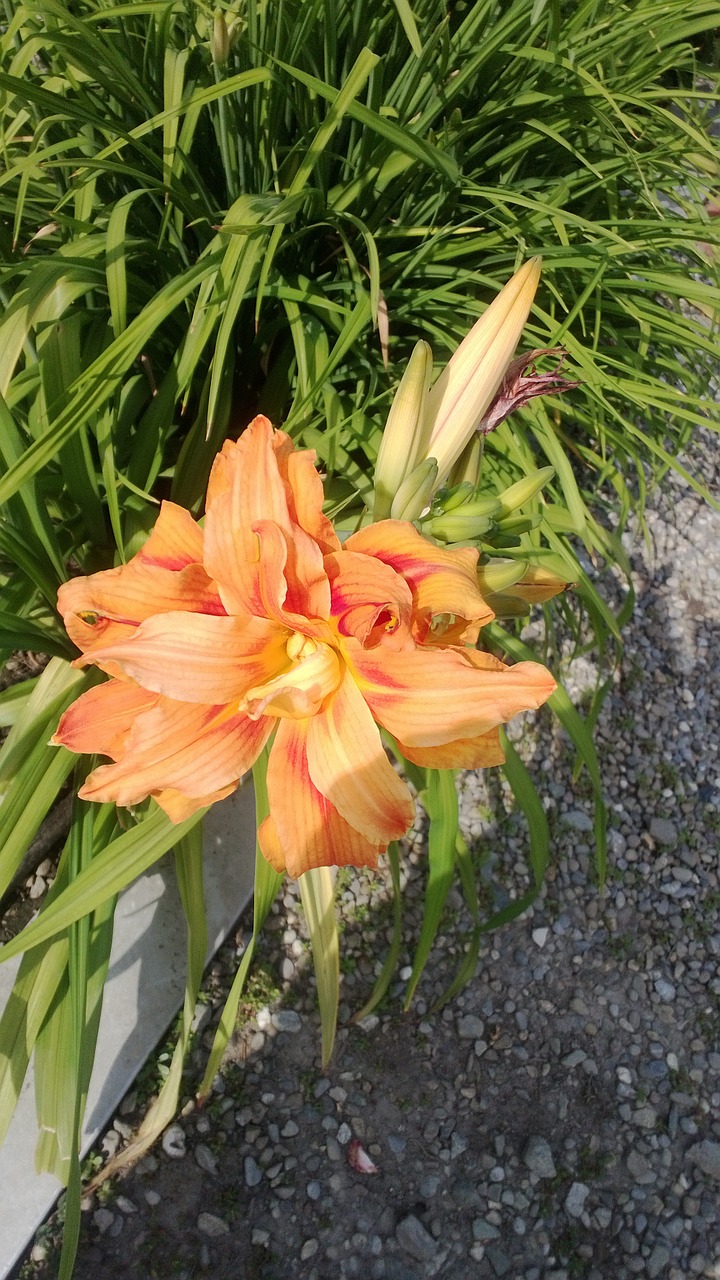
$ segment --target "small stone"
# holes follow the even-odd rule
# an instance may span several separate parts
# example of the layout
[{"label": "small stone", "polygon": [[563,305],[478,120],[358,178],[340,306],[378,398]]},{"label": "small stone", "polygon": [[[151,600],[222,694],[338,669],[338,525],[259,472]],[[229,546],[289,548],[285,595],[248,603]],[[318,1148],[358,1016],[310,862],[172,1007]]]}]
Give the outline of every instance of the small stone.
[{"label": "small stone", "polygon": [[198,1143],[194,1152],[195,1160],[199,1167],[209,1174],[213,1175],[217,1174],[218,1166],[218,1160],[209,1147],[203,1143]]},{"label": "small stone", "polygon": [[452,1159],[456,1159],[466,1151],[468,1147],[468,1141],[462,1136],[456,1132],[453,1132],[451,1138],[450,1154]]},{"label": "small stone", "polygon": [[550,932],[548,927],[540,927],[532,930],[532,940],[540,949],[544,948]]},{"label": "small stone", "polygon": [[281,1130],[281,1136],[285,1138],[289,1138],[297,1136],[299,1132],[299,1128],[295,1121],[291,1120],[288,1120]]},{"label": "small stone", "polygon": [[629,1171],[632,1175],[636,1184],[641,1185],[648,1185],[655,1181],[655,1175],[644,1156],[639,1152],[635,1151],[631,1151],[627,1157],[626,1164]]},{"label": "small stone", "polygon": [[565,1200],[565,1209],[569,1216],[579,1219],[584,1211],[585,1203],[591,1189],[587,1185],[580,1182],[573,1182],[569,1190]]},{"label": "small stone", "polygon": [[632,1113],[632,1122],[639,1127],[648,1130],[654,1130],[657,1124],[657,1113],[651,1106],[645,1106],[638,1109]]},{"label": "small stone", "polygon": [[583,1050],[578,1048],[572,1051],[561,1060],[561,1065],[566,1068],[572,1069],[584,1061],[587,1056]]},{"label": "small stone", "polygon": [[270,1233],[264,1229],[258,1228],[254,1228],[252,1232],[251,1241],[253,1245],[266,1248],[269,1244],[270,1240]]},{"label": "small stone", "polygon": [[413,1215],[409,1215],[398,1224],[396,1231],[396,1237],[401,1247],[419,1262],[428,1262],[435,1258],[437,1250],[437,1244],[418,1218]]},{"label": "small stone", "polygon": [[532,1135],[527,1142],[523,1155],[523,1159],[529,1170],[542,1178],[552,1178],[556,1176],[556,1169],[550,1145],[545,1138],[540,1135]]},{"label": "small stone", "polygon": [[650,823],[650,834],[653,840],[664,846],[670,846],[677,843],[677,829],[674,823],[669,819],[657,817],[653,817]]},{"label": "small stone", "polygon": [[184,1131],[179,1124],[175,1123],[170,1125],[163,1135],[162,1140],[162,1146],[163,1150],[167,1156],[174,1159],[178,1159],[184,1157],[186,1153],[186,1136]]},{"label": "small stone", "polygon": [[512,1260],[496,1245],[491,1244],[486,1249],[486,1256],[490,1263],[496,1276],[501,1277],[505,1276],[512,1269]]},{"label": "small stone", "polygon": [[203,1234],[212,1238],[216,1238],[229,1233],[230,1229],[229,1225],[221,1218],[209,1212],[203,1212],[199,1214],[197,1221],[197,1227]]},{"label": "small stone", "polygon": [[407,1140],[403,1137],[393,1134],[388,1136],[388,1144],[391,1150],[394,1154],[399,1155],[403,1153],[407,1145]]},{"label": "small stone", "polygon": [[319,1246],[318,1240],[314,1238],[310,1238],[303,1243],[300,1253],[301,1261],[306,1261],[313,1257],[317,1253]]},{"label": "small stone", "polygon": [[319,1200],[322,1192],[321,1185],[318,1181],[313,1180],[308,1183],[306,1189],[306,1194],[311,1201],[315,1201]]},{"label": "small stone", "polygon": [[292,1034],[298,1034],[302,1029],[302,1020],[299,1014],[293,1010],[282,1009],[277,1011],[272,1014],[272,1024],[278,1032],[284,1032]]},{"label": "small stone", "polygon": [[498,1239],[500,1235],[499,1229],[492,1224],[480,1218],[473,1221],[472,1228],[473,1238],[475,1241],[484,1242]]},{"label": "small stone", "polygon": [[247,1156],[244,1160],[244,1176],[247,1187],[250,1188],[257,1186],[260,1182],[263,1175],[262,1170],[252,1156]]},{"label": "small stone", "polygon": [[669,1003],[675,1000],[676,994],[676,990],[673,984],[664,979],[660,978],[654,982],[654,988],[663,1003]]},{"label": "small stone", "polygon": [[102,1236],[106,1233],[112,1225],[114,1221],[114,1215],[111,1211],[104,1207],[100,1207],[93,1213],[93,1221]]},{"label": "small stone", "polygon": [[129,1216],[138,1212],[138,1209],[135,1203],[130,1199],[124,1195],[120,1195],[115,1198],[115,1204],[122,1213]]},{"label": "small stone", "polygon": [[687,1158],[706,1175],[720,1181],[720,1143],[706,1139],[701,1142],[690,1147],[687,1153]]},{"label": "small stone", "polygon": [[338,1143],[342,1146],[348,1145],[352,1137],[352,1131],[349,1125],[344,1121],[339,1127],[336,1135]]},{"label": "small stone", "polygon": [[154,1189],[145,1190],[144,1196],[146,1203],[151,1207],[156,1206],[161,1200],[160,1194]]},{"label": "small stone", "polygon": [[378,1027],[380,1020],[378,1015],[374,1014],[369,1014],[359,1021],[357,1025],[360,1030],[367,1034],[372,1032]]},{"label": "small stone", "polygon": [[562,820],[574,830],[585,832],[589,832],[593,830],[593,821],[588,815],[579,810],[571,810],[562,814]]},{"label": "small stone", "polygon": [[477,1015],[471,1014],[465,1014],[458,1021],[458,1036],[462,1039],[474,1040],[482,1036],[484,1028],[484,1023]]},{"label": "small stone", "polygon": [[653,1249],[645,1264],[647,1273],[651,1280],[655,1280],[668,1264],[670,1260],[670,1252],[668,1248],[661,1244],[657,1244]]}]

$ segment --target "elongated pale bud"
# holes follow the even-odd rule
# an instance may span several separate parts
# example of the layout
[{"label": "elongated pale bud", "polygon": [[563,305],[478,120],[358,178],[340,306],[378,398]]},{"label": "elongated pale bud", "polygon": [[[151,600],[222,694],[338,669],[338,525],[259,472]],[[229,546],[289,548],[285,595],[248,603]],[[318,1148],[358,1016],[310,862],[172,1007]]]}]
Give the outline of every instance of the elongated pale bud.
[{"label": "elongated pale bud", "polygon": [[479,485],[484,445],[484,437],[476,432],[465,447],[451,469],[447,482],[454,485],[464,482],[470,483],[474,489]]},{"label": "elongated pale bud", "polygon": [[478,567],[478,582],[481,593],[485,599],[488,594],[504,591],[523,578],[528,568],[528,562],[524,560],[500,560],[494,559]]},{"label": "elongated pale bud", "polygon": [[222,10],[216,8],[213,19],[213,29],[211,39],[211,55],[214,64],[219,67],[225,66],[228,60],[229,48],[229,36],[227,24]]},{"label": "elongated pale bud", "polygon": [[430,391],[423,423],[423,447],[421,456],[434,456],[437,460],[440,481],[444,480],[475,431],[499,387],[519,340],[533,301],[541,271],[541,259],[536,256],[523,265],[494,300],[463,341]]},{"label": "elongated pale bud", "polygon": [[523,478],[507,488],[497,496],[502,510],[498,513],[499,519],[504,519],[522,507],[534,497],[555,474],[555,469],[551,467],[541,468],[532,475]]},{"label": "elongated pale bud", "polygon": [[437,482],[437,462],[431,458],[420,463],[402,483],[392,503],[390,513],[391,518],[410,521],[418,519],[428,505]]},{"label": "elongated pale bud", "polygon": [[432,350],[425,341],[416,344],[394,398],[383,433],[375,471],[374,521],[388,518],[395,498],[405,478],[412,473],[421,457],[421,425],[425,412],[432,366]]}]

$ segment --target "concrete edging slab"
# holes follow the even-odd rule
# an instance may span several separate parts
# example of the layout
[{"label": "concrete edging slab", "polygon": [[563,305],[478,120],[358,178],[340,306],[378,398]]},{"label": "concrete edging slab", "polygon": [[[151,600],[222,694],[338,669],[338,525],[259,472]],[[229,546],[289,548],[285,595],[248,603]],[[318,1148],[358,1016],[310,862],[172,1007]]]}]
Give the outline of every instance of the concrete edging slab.
[{"label": "concrete edging slab", "polygon": [[[133,884],[120,896],[115,919],[115,929],[93,1075],[88,1096],[82,1148],[85,1154],[102,1131],[157,1042],[180,1008],[184,994],[186,937],[184,919],[171,867],[165,863]],[[204,878],[209,934],[208,961],[226,937],[252,896],[254,878],[255,826],[253,790],[250,783],[211,809],[204,821]],[[0,1178],[3,1188],[3,1212],[0,1216],[0,1280],[8,1275],[62,1190],[53,1176],[34,1173],[34,1152],[37,1132],[32,1064],[0,1155]],[[5,1007],[20,960],[0,967],[0,1003]]]}]

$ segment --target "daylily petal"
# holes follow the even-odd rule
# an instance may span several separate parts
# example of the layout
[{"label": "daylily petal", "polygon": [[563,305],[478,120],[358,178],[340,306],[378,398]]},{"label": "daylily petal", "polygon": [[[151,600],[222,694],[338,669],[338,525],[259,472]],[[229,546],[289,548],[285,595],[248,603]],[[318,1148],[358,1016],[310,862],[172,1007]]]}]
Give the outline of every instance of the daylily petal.
[{"label": "daylily petal", "polygon": [[[336,809],[315,787],[309,775],[306,750],[308,721],[280,720],[270,755],[267,774],[269,805],[275,828],[272,840],[268,842],[268,860],[275,864],[279,847],[288,873],[293,879],[314,867],[338,865],[376,866],[380,846],[369,841],[342,818]],[[265,854],[265,845],[261,841],[261,848]]]},{"label": "daylily petal", "polygon": [[141,562],[135,557],[129,564],[84,577],[74,578],[60,586],[58,594],[58,608],[71,639],[84,652],[89,652],[109,641],[114,642],[123,633],[115,623],[128,632],[146,618],[175,611],[187,611],[217,615],[225,612],[216,587],[201,564],[190,564],[179,571]]},{"label": "daylily petal", "polygon": [[406,786],[392,767],[384,751],[377,726],[365,701],[348,673],[325,709],[310,720],[307,735],[307,757],[309,774],[315,787],[335,806],[340,814],[369,841],[386,847],[389,842],[404,835],[414,819],[414,804]]},{"label": "daylily petal", "polygon": [[204,563],[208,571],[221,585],[224,600],[230,599],[229,611],[256,607],[260,586],[258,581],[267,552],[266,537],[269,528],[274,528],[276,545],[269,550],[274,562],[278,561],[278,535],[285,540],[284,555],[280,556],[285,590],[274,580],[273,594],[289,613],[295,611],[310,617],[327,617],[329,610],[329,589],[323,569],[321,547],[291,517],[286,489],[278,466],[271,424],[261,415],[251,423],[237,442],[226,442],[212,469],[206,506]]},{"label": "daylily petal", "polygon": [[411,747],[430,747],[484,734],[524,710],[537,708],[545,702],[556,686],[548,671],[538,663],[524,661],[509,668],[489,655],[472,650],[417,648],[412,652],[396,653],[386,650],[353,652],[349,660],[355,668],[357,682],[376,720],[399,740]]},{"label": "daylily petal", "polygon": [[499,728],[474,738],[458,739],[450,743],[428,747],[411,747],[404,743],[397,742],[402,755],[412,763],[426,768],[449,769],[475,769],[494,766],[504,763],[505,753],[500,742]]},{"label": "daylily petal", "polygon": [[409,586],[393,568],[373,556],[344,551],[325,556],[325,566],[330,583],[332,599],[332,616],[341,636],[352,636],[363,646],[373,647],[380,642],[397,649],[413,645],[410,629],[412,613],[412,596]]},{"label": "daylily petal", "polygon": [[51,739],[52,745],[61,745],[78,754],[100,754],[116,759],[122,755],[127,737],[138,715],[152,708],[158,701],[157,695],[146,691],[130,681],[110,680],[83,693],[62,715],[56,732]]},{"label": "daylily petal", "polygon": [[149,617],[126,638],[117,643],[100,647],[79,661],[83,664],[90,660],[102,669],[118,670],[147,689],[182,702],[216,704],[238,701],[247,689],[261,681],[271,679],[287,662],[286,645],[289,632],[264,618],[215,616],[177,612]]},{"label": "daylily petal", "polygon": [[79,794],[83,799],[114,802],[121,805],[131,805],[168,788],[200,801],[213,792],[235,783],[254,762],[272,730],[272,720],[252,721],[248,716],[230,712],[227,708],[175,702],[162,698],[155,707],[139,716],[127,741],[124,755],[117,763],[101,766],[89,776]]},{"label": "daylily petal", "polygon": [[[314,641],[304,641],[309,653],[298,662],[264,684],[247,690],[243,704],[244,708],[253,719],[263,716],[303,719],[316,714],[326,700],[337,688],[341,678],[340,662],[334,649],[327,645],[316,645]],[[298,636],[300,643],[306,638]]]},{"label": "daylily petal", "polygon": [[311,449],[297,450],[288,435],[280,431],[276,431],[273,438],[273,444],[280,473],[284,481],[289,510],[292,519],[315,540],[325,553],[339,550],[341,545],[330,520],[322,512],[324,498],[322,480],[315,467],[316,451]]},{"label": "daylily petal", "polygon": [[176,790],[168,788],[154,793],[154,798],[156,802],[164,811],[173,823],[177,824],[186,820],[201,809],[208,807],[232,794],[237,788],[237,782],[233,782],[203,797],[190,797]]},{"label": "daylily petal", "polygon": [[177,571],[192,563],[201,563],[203,556],[203,531],[197,522],[187,510],[169,501],[162,501],[157,520],[147,540],[135,558],[147,564],[152,564]]},{"label": "daylily petal", "polygon": [[477,579],[478,551],[474,548],[445,549],[437,546],[421,535],[410,522],[387,520],[369,526],[352,535],[345,544],[346,550],[360,552],[376,558],[393,567],[411,587],[416,611],[437,614],[452,614],[484,624],[494,616],[481,595]]},{"label": "daylily petal", "polygon": [[259,826],[257,832],[257,838],[260,849],[267,862],[280,874],[285,874],[287,870],[284,853],[281,846],[275,823],[270,814]]}]

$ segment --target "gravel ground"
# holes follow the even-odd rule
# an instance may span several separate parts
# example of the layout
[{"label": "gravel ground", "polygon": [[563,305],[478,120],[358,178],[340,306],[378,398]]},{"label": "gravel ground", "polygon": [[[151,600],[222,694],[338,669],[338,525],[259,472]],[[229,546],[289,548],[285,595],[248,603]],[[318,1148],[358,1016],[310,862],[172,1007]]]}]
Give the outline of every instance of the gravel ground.
[{"label": "gravel ground", "polygon": [[[720,656],[720,514],[707,509],[681,481],[672,478],[649,514],[650,543],[629,539],[639,603],[628,632],[622,672],[605,703],[597,735],[609,805],[611,872],[604,894],[593,881],[590,793],[583,779],[573,786],[569,743],[546,714],[524,738],[525,757],[537,776],[553,833],[554,862],[543,893],[525,917],[490,937],[471,985],[438,1015],[427,1011],[456,971],[470,922],[454,892],[411,1016],[400,1012],[408,966],[379,1014],[355,1025],[347,1020],[367,995],[387,945],[388,911],[385,876],[348,875],[342,893],[344,997],[336,1054],[326,1075],[319,1068],[319,1036],[306,946],[293,884],[277,906],[240,1028],[209,1106],[199,1113],[190,1101],[153,1154],[87,1204],[76,1272],[78,1280],[115,1276],[226,1280],[328,1280],[359,1275],[365,1280],[483,1280],[506,1276],[513,1280],[623,1280],[635,1276],[720,1280],[720,941],[718,687],[712,668]],[[490,900],[497,882],[514,894],[526,888],[525,833],[496,774],[467,777],[462,788],[462,818]],[[212,1018],[238,957],[231,945],[214,964],[187,1086],[191,1098],[212,1034]],[[406,856],[407,967],[422,907],[422,827]],[[143,1093],[152,1087],[152,1068],[123,1105],[102,1146],[112,1153],[141,1118]],[[41,1233],[18,1276],[55,1276],[52,1221]],[[571,664],[569,683],[579,694],[594,674],[587,657]],[[701,462],[705,480],[717,492],[717,443],[711,441]],[[357,1139],[378,1171],[363,1174],[350,1163]]]}]

